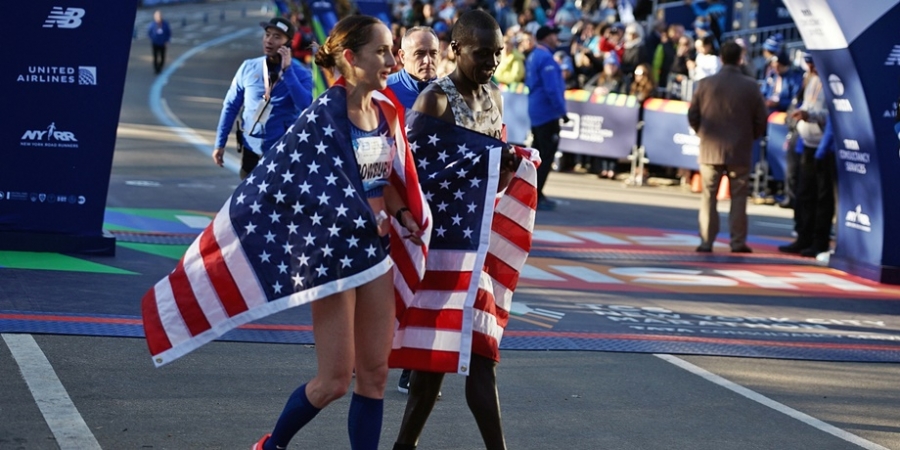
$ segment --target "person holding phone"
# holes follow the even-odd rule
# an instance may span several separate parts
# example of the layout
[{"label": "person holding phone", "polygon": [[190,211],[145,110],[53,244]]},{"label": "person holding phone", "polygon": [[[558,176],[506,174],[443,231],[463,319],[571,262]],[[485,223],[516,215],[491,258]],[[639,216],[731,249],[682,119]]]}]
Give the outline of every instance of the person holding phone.
[{"label": "person holding phone", "polygon": [[238,69],[226,94],[218,125],[215,145],[212,155],[214,162],[221,167],[224,163],[224,148],[236,119],[240,116],[239,129],[236,134],[241,161],[240,175],[243,180],[257,164],[259,160],[286,131],[294,122],[302,111],[310,105],[312,100],[312,74],[307,68],[292,59],[290,44],[296,31],[294,25],[286,19],[279,17],[259,24],[264,28],[263,45],[264,56],[245,60]]}]

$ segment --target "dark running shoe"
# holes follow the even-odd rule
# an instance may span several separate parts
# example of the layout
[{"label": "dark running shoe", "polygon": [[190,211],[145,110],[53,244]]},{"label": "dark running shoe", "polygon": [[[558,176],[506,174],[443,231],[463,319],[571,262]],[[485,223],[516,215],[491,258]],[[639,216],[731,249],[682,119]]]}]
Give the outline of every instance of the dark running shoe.
[{"label": "dark running shoe", "polygon": [[398,391],[404,394],[409,394],[410,370],[404,369],[401,374],[399,380],[398,387]]}]

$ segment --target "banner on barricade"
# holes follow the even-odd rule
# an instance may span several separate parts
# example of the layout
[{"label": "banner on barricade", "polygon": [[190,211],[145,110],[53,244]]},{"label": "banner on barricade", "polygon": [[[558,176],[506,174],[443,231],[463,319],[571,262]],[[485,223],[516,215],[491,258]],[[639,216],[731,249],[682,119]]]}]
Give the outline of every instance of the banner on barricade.
[{"label": "banner on barricade", "polygon": [[511,143],[522,145],[526,144],[530,133],[530,120],[528,114],[528,105],[527,88],[523,82],[509,85],[499,85],[503,102],[503,121],[507,128],[507,141]]},{"label": "banner on barricade", "polygon": [[811,52],[823,84],[831,118],[834,126],[838,175],[837,244],[830,261],[832,266],[869,279],[900,285],[900,233],[895,232],[900,226],[900,196],[895,195],[900,164],[894,127],[898,82],[900,78],[900,42],[895,25],[900,22],[900,0],[869,0],[862,9],[856,3],[837,0],[784,0],[807,46]]},{"label": "banner on barricade", "polygon": [[[788,132],[788,128],[785,122],[786,117],[786,113],[782,112],[774,112],[769,115],[767,123],[766,142],[766,159],[769,168],[770,178],[776,180],[784,180],[787,172],[787,152],[795,150],[793,149],[785,149],[784,147]],[[754,161],[758,161],[759,156],[754,154]]]},{"label": "banner on barricade", "polygon": [[[0,20],[7,37],[0,53],[4,62],[0,70],[0,90],[8,114],[0,126],[0,228],[0,249],[114,254],[116,240],[102,230],[114,148],[137,4],[133,2],[80,1],[77,6],[60,6],[57,1],[35,0],[16,4],[16,14],[6,14]],[[26,48],[43,51],[21,51]]]},{"label": "banner on barricade", "polygon": [[624,158],[630,154],[637,141],[640,104],[634,96],[619,94],[593,95],[590,91],[580,90],[571,90],[566,92],[566,103],[569,123],[562,123],[559,148],[563,151],[588,155],[615,158]]},{"label": "banner on barricade", "polygon": [[698,160],[700,139],[690,127],[687,118],[689,103],[677,100],[649,99],[644,102],[642,137],[642,143],[651,164],[695,170],[699,169]]}]

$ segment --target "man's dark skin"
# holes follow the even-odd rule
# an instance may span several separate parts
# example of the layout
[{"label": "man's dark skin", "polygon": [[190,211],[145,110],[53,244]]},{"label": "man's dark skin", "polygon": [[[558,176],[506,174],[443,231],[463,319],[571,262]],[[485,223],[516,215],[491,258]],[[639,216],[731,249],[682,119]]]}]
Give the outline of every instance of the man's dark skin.
[{"label": "man's dark skin", "polygon": [[[453,82],[471,110],[475,113],[491,109],[491,101],[499,110],[501,118],[503,113],[503,103],[499,88],[491,81],[494,71],[498,65],[504,49],[503,37],[499,29],[494,31],[477,28],[472,36],[462,42],[452,41],[450,45],[457,58],[457,68],[448,76]],[[447,96],[439,86],[432,84],[421,93],[413,107],[413,110],[438,118],[449,123],[456,123]],[[504,190],[512,178],[518,162],[516,158],[505,151],[501,160],[501,178],[497,190]],[[488,90],[487,96],[483,91],[482,86],[486,86]]]},{"label": "man's dark skin", "polygon": [[[486,29],[477,29],[463,40],[451,42],[451,50],[456,54],[457,68],[448,76],[453,82],[470,109],[476,113],[497,107],[502,117],[502,99],[499,89],[490,80],[501,58],[504,44],[499,28],[494,30]],[[466,398],[488,450],[505,450],[506,446],[500,418],[499,400],[496,387],[496,363],[486,357],[473,354],[470,365],[472,369],[466,379]],[[410,382],[409,399],[394,449],[414,449],[421,431],[437,399],[444,373],[413,371]],[[457,123],[446,94],[437,84],[431,84],[420,94],[413,107],[415,111],[435,117],[452,124]],[[504,152],[501,162],[501,173],[498,190],[504,189],[513,177],[517,162],[514,154]]]}]

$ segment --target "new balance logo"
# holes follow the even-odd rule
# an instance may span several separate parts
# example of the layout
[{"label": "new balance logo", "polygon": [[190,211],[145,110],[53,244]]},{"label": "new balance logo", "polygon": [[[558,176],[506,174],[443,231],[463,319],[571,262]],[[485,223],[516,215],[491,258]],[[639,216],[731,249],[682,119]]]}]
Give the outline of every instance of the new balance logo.
[{"label": "new balance logo", "polygon": [[895,45],[891,53],[888,57],[884,64],[886,66],[900,66],[900,45]]},{"label": "new balance logo", "polygon": [[80,8],[71,8],[53,7],[43,26],[45,28],[53,28],[54,26],[59,28],[70,29],[78,28],[82,23],[82,18],[85,14],[85,10]]}]

